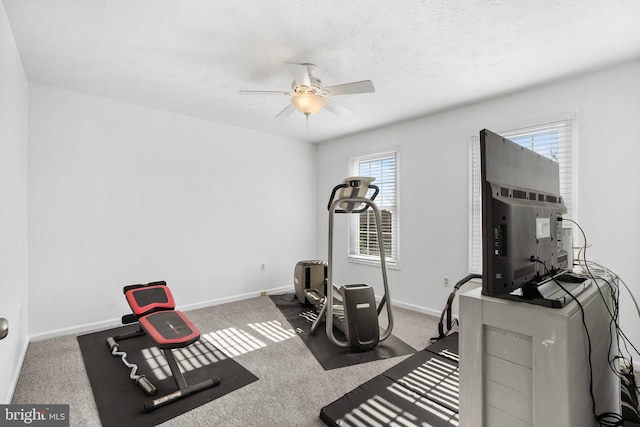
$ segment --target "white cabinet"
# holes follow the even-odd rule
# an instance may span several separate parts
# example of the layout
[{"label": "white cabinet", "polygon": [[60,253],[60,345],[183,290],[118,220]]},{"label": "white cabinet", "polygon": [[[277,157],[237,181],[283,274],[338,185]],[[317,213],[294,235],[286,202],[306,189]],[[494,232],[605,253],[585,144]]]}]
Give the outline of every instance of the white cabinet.
[{"label": "white cabinet", "polygon": [[[479,287],[460,296],[460,425],[472,427],[483,426],[491,427],[550,426],[579,427],[596,426],[589,389],[590,379],[588,357],[589,351],[580,308],[575,301],[569,302],[564,308],[556,309],[483,296]],[[609,366],[609,350],[615,354],[610,313],[612,297],[603,281],[599,286],[592,285],[577,297],[585,311],[585,319],[591,342],[591,356],[596,413],[607,411],[620,412],[620,387],[618,378]]]}]

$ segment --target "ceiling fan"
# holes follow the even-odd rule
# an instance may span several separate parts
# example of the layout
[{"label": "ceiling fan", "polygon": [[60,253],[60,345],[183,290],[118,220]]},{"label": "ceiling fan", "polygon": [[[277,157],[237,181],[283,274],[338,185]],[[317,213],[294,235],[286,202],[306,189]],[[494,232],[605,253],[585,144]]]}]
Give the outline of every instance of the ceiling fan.
[{"label": "ceiling fan", "polygon": [[308,63],[299,64],[286,62],[285,65],[293,77],[292,91],[265,91],[241,90],[239,94],[262,95],[286,95],[290,97],[290,104],[277,114],[275,118],[284,118],[290,116],[296,109],[307,116],[317,113],[323,108],[339,116],[350,114],[352,110],[328,98],[329,96],[376,92],[371,80],[367,80],[323,87],[319,75],[319,70],[316,65]]}]

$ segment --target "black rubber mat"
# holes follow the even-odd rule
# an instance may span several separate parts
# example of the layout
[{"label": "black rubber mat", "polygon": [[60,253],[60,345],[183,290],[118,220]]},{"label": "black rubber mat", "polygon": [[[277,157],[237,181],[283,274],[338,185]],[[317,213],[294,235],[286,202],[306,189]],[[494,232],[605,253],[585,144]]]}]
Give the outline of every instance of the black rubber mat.
[{"label": "black rubber mat", "polygon": [[[324,323],[314,335],[310,334],[312,320],[315,316],[315,310],[311,307],[302,305],[295,299],[293,294],[270,296],[272,302],[277,306],[311,352],[325,370],[330,370],[367,362],[411,354],[415,352],[415,349],[398,338],[392,335],[372,349],[367,351],[358,351],[351,348],[345,348],[334,345],[325,334]],[[337,328],[333,331],[337,338],[344,341],[344,335]]]},{"label": "black rubber mat", "polygon": [[392,425],[448,427],[457,426],[459,421],[458,416],[459,387],[457,347],[459,337],[455,333],[420,351],[321,409],[320,417],[328,426],[381,426]]},{"label": "black rubber mat", "polygon": [[321,410],[320,417],[328,426],[386,426],[390,425],[405,426],[418,426],[449,427],[458,426],[458,417],[457,413],[403,387],[383,375],[379,375],[370,380]]},{"label": "black rubber mat", "polygon": [[459,352],[459,345],[458,332],[453,332],[451,334],[428,346],[425,350],[433,353],[441,355],[445,357],[450,357],[457,361]]},{"label": "black rubber mat", "polygon": [[421,351],[405,361],[386,371],[382,375],[397,384],[455,413],[459,411],[458,405],[459,393],[459,379],[458,362],[432,353],[428,351]]},{"label": "black rubber mat", "polygon": [[[194,394],[148,413],[143,412],[144,403],[150,399],[129,377],[129,370],[118,357],[112,355],[106,343],[107,338],[137,329],[136,324],[77,337],[101,421],[103,427],[118,426],[155,426],[253,382],[259,379],[235,361],[227,357],[210,343],[201,340],[183,349],[173,350],[181,352],[175,356],[182,367],[187,366],[184,376],[188,384],[193,384],[215,377],[220,377],[220,385]],[[138,374],[145,374],[158,389],[157,397],[173,392],[178,388],[169,370],[161,368],[164,358],[147,335],[120,341],[120,350],[127,353],[127,360],[138,365]]]}]

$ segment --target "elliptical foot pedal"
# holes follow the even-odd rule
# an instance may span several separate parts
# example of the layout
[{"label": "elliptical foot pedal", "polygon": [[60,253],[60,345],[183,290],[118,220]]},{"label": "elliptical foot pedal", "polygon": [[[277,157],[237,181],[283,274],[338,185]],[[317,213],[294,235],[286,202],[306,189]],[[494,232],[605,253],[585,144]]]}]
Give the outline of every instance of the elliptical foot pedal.
[{"label": "elliptical foot pedal", "polygon": [[316,289],[311,288],[309,289],[305,289],[304,292],[306,299],[312,304],[316,306],[320,306],[324,304],[326,300],[326,296]]}]

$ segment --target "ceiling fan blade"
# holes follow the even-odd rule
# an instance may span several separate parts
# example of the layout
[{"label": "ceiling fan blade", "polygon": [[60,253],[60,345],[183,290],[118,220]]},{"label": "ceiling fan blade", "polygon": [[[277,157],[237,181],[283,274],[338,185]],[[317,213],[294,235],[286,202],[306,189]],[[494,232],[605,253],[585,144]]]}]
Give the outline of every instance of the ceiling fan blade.
[{"label": "ceiling fan blade", "polygon": [[290,104],[286,107],[275,116],[275,118],[285,118],[290,116],[296,110],[293,104]]},{"label": "ceiling fan blade", "polygon": [[242,95],[290,95],[290,92],[278,91],[266,91],[246,90],[241,90],[238,92]]},{"label": "ceiling fan blade", "polygon": [[307,67],[305,64],[301,64],[285,62],[285,65],[290,73],[293,77],[296,84],[305,86],[310,87],[311,85],[310,79]]},{"label": "ceiling fan blade", "polygon": [[361,81],[343,84],[326,87],[323,88],[328,92],[329,95],[340,95],[349,94],[366,93],[370,93],[375,92],[374,86],[371,80],[365,80]]},{"label": "ceiling fan blade", "polygon": [[338,116],[345,116],[349,115],[353,113],[353,110],[350,109],[342,105],[337,103],[331,99],[327,99],[327,102],[324,108],[329,111]]}]

